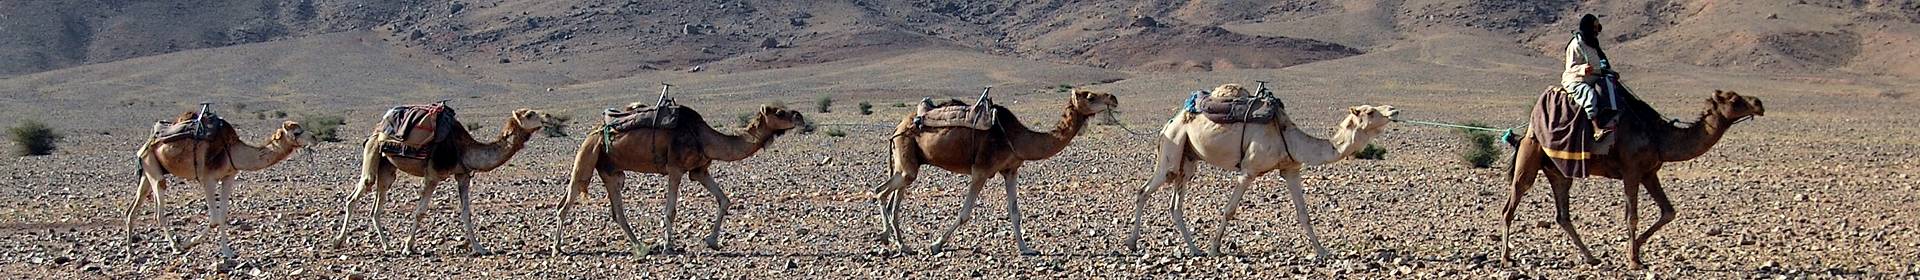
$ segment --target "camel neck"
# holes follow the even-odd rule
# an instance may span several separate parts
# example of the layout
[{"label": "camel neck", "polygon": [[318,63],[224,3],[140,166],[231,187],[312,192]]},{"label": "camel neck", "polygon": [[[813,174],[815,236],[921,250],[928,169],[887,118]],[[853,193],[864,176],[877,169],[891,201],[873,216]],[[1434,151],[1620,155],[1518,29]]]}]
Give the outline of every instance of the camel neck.
[{"label": "camel neck", "polygon": [[1690,126],[1682,128],[1678,127],[1668,126],[1664,136],[1660,138],[1662,142],[1654,143],[1654,146],[1661,149],[1660,157],[1662,161],[1673,162],[1690,160],[1705,154],[1722,138],[1726,130],[1732,125],[1733,121],[1717,113],[1711,106]]},{"label": "camel neck", "polygon": [[243,142],[235,142],[229,149],[229,159],[235,169],[251,171],[261,170],[289,158],[295,148],[280,141],[286,136],[284,131],[277,131],[261,146],[253,146]]},{"label": "camel neck", "polygon": [[461,143],[467,151],[463,152],[462,164],[468,169],[476,171],[490,171],[503,165],[523,148],[525,143],[530,139],[532,132],[521,126],[516,119],[510,117],[502,129],[502,133],[491,143]]},{"label": "camel neck", "polygon": [[1050,132],[1039,132],[1028,129],[1023,125],[1005,126],[1011,129],[1007,133],[1015,156],[1027,160],[1035,160],[1049,158],[1065,149],[1074,138],[1078,136],[1086,124],[1091,115],[1080,114],[1070,104],[1064,111],[1060,120]]},{"label": "camel neck", "polygon": [[768,116],[763,112],[756,115],[754,119],[737,135],[728,135],[720,133],[710,127],[705,128],[702,139],[703,154],[709,158],[722,161],[735,161],[742,160],[753,155],[766,146],[771,141],[775,134],[773,130],[766,125],[765,120]]}]

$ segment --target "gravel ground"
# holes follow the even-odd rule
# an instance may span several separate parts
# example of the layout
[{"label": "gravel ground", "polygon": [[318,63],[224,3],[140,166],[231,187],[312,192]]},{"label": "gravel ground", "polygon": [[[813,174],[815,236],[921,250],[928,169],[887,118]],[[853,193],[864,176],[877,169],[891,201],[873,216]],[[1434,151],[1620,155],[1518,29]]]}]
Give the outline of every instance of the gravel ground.
[{"label": "gravel ground", "polygon": [[[169,220],[149,212],[139,216],[138,240],[128,240],[120,224],[134,179],[129,154],[141,130],[112,131],[113,135],[72,135],[56,156],[0,158],[11,182],[0,187],[0,270],[18,277],[77,278],[438,278],[455,276],[493,278],[767,278],[793,276],[845,278],[917,277],[1032,278],[1054,277],[1343,278],[1909,278],[1920,277],[1920,226],[1913,145],[1907,142],[1811,137],[1868,128],[1857,124],[1800,129],[1823,118],[1782,114],[1739,126],[1715,151],[1695,161],[1670,164],[1662,173],[1681,215],[1646,246],[1647,271],[1626,271],[1618,182],[1581,181],[1572,194],[1576,223],[1603,264],[1579,265],[1572,246],[1552,224],[1551,203],[1544,190],[1526,196],[1514,234],[1516,269],[1499,265],[1498,206],[1507,198],[1502,169],[1465,168],[1453,153],[1462,144],[1447,130],[1399,125],[1374,142],[1391,150],[1386,161],[1358,160],[1308,168],[1304,182],[1313,222],[1335,257],[1313,260],[1276,175],[1260,179],[1227,236],[1225,257],[1183,257],[1166,211],[1168,192],[1158,192],[1148,213],[1142,252],[1128,252],[1123,245],[1134,190],[1148,178],[1153,149],[1147,140],[1097,125],[1057,157],[1025,165],[1020,192],[1029,237],[1041,256],[1019,257],[1013,247],[1000,191],[986,191],[974,221],[959,231],[950,252],[897,256],[884,250],[868,190],[885,177],[885,130],[848,126],[849,137],[793,133],[747,161],[717,164],[716,176],[736,202],[717,251],[700,245],[714,203],[699,187],[684,186],[677,255],[633,256],[607,214],[603,189],[596,184],[567,227],[566,254],[550,257],[553,215],[578,138],[537,138],[508,166],[476,177],[473,200],[480,240],[494,255],[464,257],[453,188],[440,188],[421,231],[425,255],[400,255],[396,246],[414,224],[403,215],[418,196],[418,178],[402,177],[385,216],[396,250],[382,250],[365,219],[356,221],[350,246],[340,250],[318,247],[337,230],[341,204],[357,174],[357,144],[320,144],[267,171],[242,174],[229,230],[239,255],[233,270],[217,270],[214,246],[199,246],[181,255],[169,252],[156,231],[162,223],[187,236],[199,236],[205,220],[204,201],[197,188],[175,186],[165,199]],[[904,220],[918,246],[925,246],[957,210],[964,177],[928,168],[905,205]],[[1210,168],[1195,180],[1188,214],[1202,243],[1215,227],[1230,173]],[[628,206],[643,240],[659,237],[662,176],[629,174]],[[1291,114],[1322,137],[1334,114],[1315,114],[1316,103],[1304,102]],[[261,135],[267,121],[241,121],[244,135]],[[1159,116],[1127,115],[1129,123],[1154,123]],[[1055,113],[1023,109],[1022,116],[1051,116]],[[1791,135],[1758,132],[1796,127]],[[1650,222],[1655,213],[1649,205],[1640,215]],[[1440,106],[1412,104],[1408,112]],[[1861,147],[1833,153],[1838,144]]]}]

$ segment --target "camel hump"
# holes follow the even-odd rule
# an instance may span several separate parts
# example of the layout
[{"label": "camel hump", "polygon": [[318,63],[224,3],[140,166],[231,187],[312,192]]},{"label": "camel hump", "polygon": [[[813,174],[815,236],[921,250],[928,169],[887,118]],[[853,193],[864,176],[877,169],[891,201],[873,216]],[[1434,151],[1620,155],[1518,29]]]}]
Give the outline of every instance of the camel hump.
[{"label": "camel hump", "polygon": [[178,116],[171,121],[162,120],[154,124],[153,136],[157,142],[169,142],[183,139],[208,140],[217,137],[237,137],[237,135],[220,135],[224,134],[236,134],[229,123],[215,114],[209,113],[203,115],[193,112],[187,112]]}]

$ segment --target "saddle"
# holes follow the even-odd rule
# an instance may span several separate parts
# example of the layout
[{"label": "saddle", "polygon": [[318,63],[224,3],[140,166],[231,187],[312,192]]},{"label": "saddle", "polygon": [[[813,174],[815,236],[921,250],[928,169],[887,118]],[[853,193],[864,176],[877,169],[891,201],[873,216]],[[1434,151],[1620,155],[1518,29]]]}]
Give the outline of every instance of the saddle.
[{"label": "saddle", "polygon": [[957,100],[952,100],[936,105],[928,98],[923,99],[916,112],[914,124],[919,127],[933,128],[948,127],[961,127],[979,130],[990,130],[996,123],[996,109],[992,104],[991,99],[983,98],[978,104],[969,105]]},{"label": "saddle", "polygon": [[672,129],[679,125],[679,114],[683,107],[668,100],[662,104],[651,106],[636,104],[621,108],[609,108],[603,111],[604,118],[603,124],[613,132],[625,132],[643,128],[660,129]]},{"label": "saddle", "polygon": [[207,140],[216,133],[230,126],[228,122],[213,113],[203,113],[197,117],[178,122],[166,120],[157,121],[154,125],[153,130],[155,141],[161,143],[170,142],[184,139]]},{"label": "saddle", "polygon": [[428,157],[432,146],[443,141],[462,125],[456,119],[454,110],[442,101],[429,104],[394,106],[383,115],[375,130],[389,136],[381,145],[381,152],[420,159]]},{"label": "saddle", "polygon": [[1222,97],[1210,96],[1206,91],[1195,91],[1187,102],[1188,112],[1199,113],[1215,123],[1224,124],[1240,123],[1267,124],[1271,123],[1284,115],[1284,104],[1276,97],[1266,94],[1250,96],[1228,97]]}]

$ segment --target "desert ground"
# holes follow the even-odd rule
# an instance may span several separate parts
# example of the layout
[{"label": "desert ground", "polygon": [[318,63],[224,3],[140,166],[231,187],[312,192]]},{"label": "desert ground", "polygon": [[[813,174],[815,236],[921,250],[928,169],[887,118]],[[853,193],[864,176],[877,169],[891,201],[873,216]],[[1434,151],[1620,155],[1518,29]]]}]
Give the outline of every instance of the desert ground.
[{"label": "desert ground", "polygon": [[[1736,125],[1706,156],[1667,164],[1659,173],[1680,214],[1645,249],[1646,270],[1627,269],[1625,215],[1639,215],[1649,225],[1657,212],[1645,202],[1640,213],[1625,213],[1618,180],[1578,180],[1572,192],[1573,219],[1602,264],[1584,265],[1556,224],[1544,180],[1522,200],[1513,232],[1515,264],[1500,264],[1500,206],[1507,200],[1506,162],[1472,169],[1458,156],[1467,145],[1457,130],[1397,122],[1371,143],[1388,150],[1384,160],[1349,159],[1304,170],[1311,222],[1334,256],[1314,259],[1277,174],[1258,179],[1233,223],[1218,220],[1233,173],[1209,166],[1193,181],[1186,213],[1203,245],[1214,228],[1227,227],[1226,256],[1186,257],[1168,215],[1169,191],[1157,192],[1149,203],[1141,252],[1124,248],[1133,196],[1151,174],[1158,140],[1125,130],[1158,131],[1189,92],[1222,84],[1270,81],[1296,123],[1317,137],[1329,137],[1348,105],[1394,105],[1406,120],[1521,126],[1538,93],[1558,79],[1558,50],[1543,49],[1565,33],[1544,27],[1507,31],[1448,27],[1454,23],[1351,3],[1255,20],[1214,22],[1237,34],[1300,37],[1355,47],[1349,54],[1311,53],[1245,63],[1162,63],[1151,51],[1079,58],[1048,48],[1079,37],[1051,33],[1031,36],[1009,50],[978,51],[957,43],[881,44],[779,48],[711,62],[712,70],[696,71],[679,59],[630,69],[601,51],[514,58],[514,62],[438,49],[444,45],[403,43],[406,32],[385,28],[290,34],[283,38],[13,71],[0,79],[1,124],[40,119],[67,136],[53,155],[0,157],[8,182],[0,185],[0,268],[10,278],[589,278],[1054,278],[1541,279],[1920,278],[1920,121],[1913,69],[1884,61],[1911,58],[1918,21],[1878,19],[1844,27],[1856,42],[1845,60],[1772,54],[1773,62],[1723,59],[1747,49],[1671,50],[1706,43],[1727,13],[1780,10],[1773,16],[1823,26],[1836,18],[1779,3],[1739,9],[1696,3],[1681,6],[1698,18],[1663,29],[1624,29],[1649,39],[1623,41],[1614,54],[1629,87],[1669,118],[1692,121],[1716,88],[1764,99],[1767,115]],[[663,230],[674,230],[681,253],[630,255],[597,181],[575,211],[559,257],[548,249],[574,151],[605,108],[655,98],[660,82],[674,83],[677,102],[699,110],[722,131],[734,131],[733,118],[768,103],[801,110],[819,128],[812,133],[788,133],[749,159],[715,164],[715,176],[735,202],[717,250],[701,245],[715,202],[693,182],[684,183],[678,223],[662,226],[663,176],[628,173],[626,201],[640,238],[654,243]],[[1060,86],[1111,93],[1119,97],[1118,125],[1091,125],[1061,154],[1022,167],[1019,194],[1027,236],[1039,256],[1020,256],[1014,247],[998,179],[990,181],[972,222],[960,228],[947,252],[929,253],[923,249],[956,215],[966,178],[927,166],[910,192],[902,219],[919,254],[897,255],[880,239],[879,206],[868,191],[885,180],[891,130],[922,97],[971,99],[984,86],[1034,129],[1053,129],[1067,97]],[[531,108],[573,117],[566,137],[536,137],[505,167],[475,176],[472,196],[478,236],[463,236],[451,183],[422,196],[419,179],[402,175],[382,216],[394,240],[376,239],[364,212],[357,213],[345,249],[326,246],[340,227],[341,206],[358,179],[361,142],[388,106],[451,99],[463,122],[483,125],[479,137],[490,140],[513,108]],[[239,175],[228,233],[239,256],[224,269],[212,245],[172,253],[160,236],[162,230],[204,237],[207,203],[199,187],[175,180],[163,200],[164,215],[142,210],[130,234],[122,224],[136,181],[134,151],[145,140],[152,121],[173,116],[201,101],[214,101],[249,143],[259,144],[281,120],[313,115],[345,116],[341,142],[316,142],[275,167]],[[397,246],[416,224],[406,214],[418,198],[432,201],[418,234],[425,253],[402,254]],[[517,1],[491,1],[464,17],[491,18]],[[1258,57],[1264,50],[1226,49],[1172,55],[1173,60],[1231,51]],[[1128,48],[1081,48],[1093,52],[1182,46],[1131,42]],[[461,246],[470,238],[493,253],[468,257]],[[1162,15],[1162,21],[1193,25],[1195,15]],[[831,114],[813,110],[821,95],[834,99]],[[874,115],[857,115],[854,103],[872,102]],[[815,10],[821,23],[835,15]],[[1826,51],[1814,43],[1796,50]]]}]

